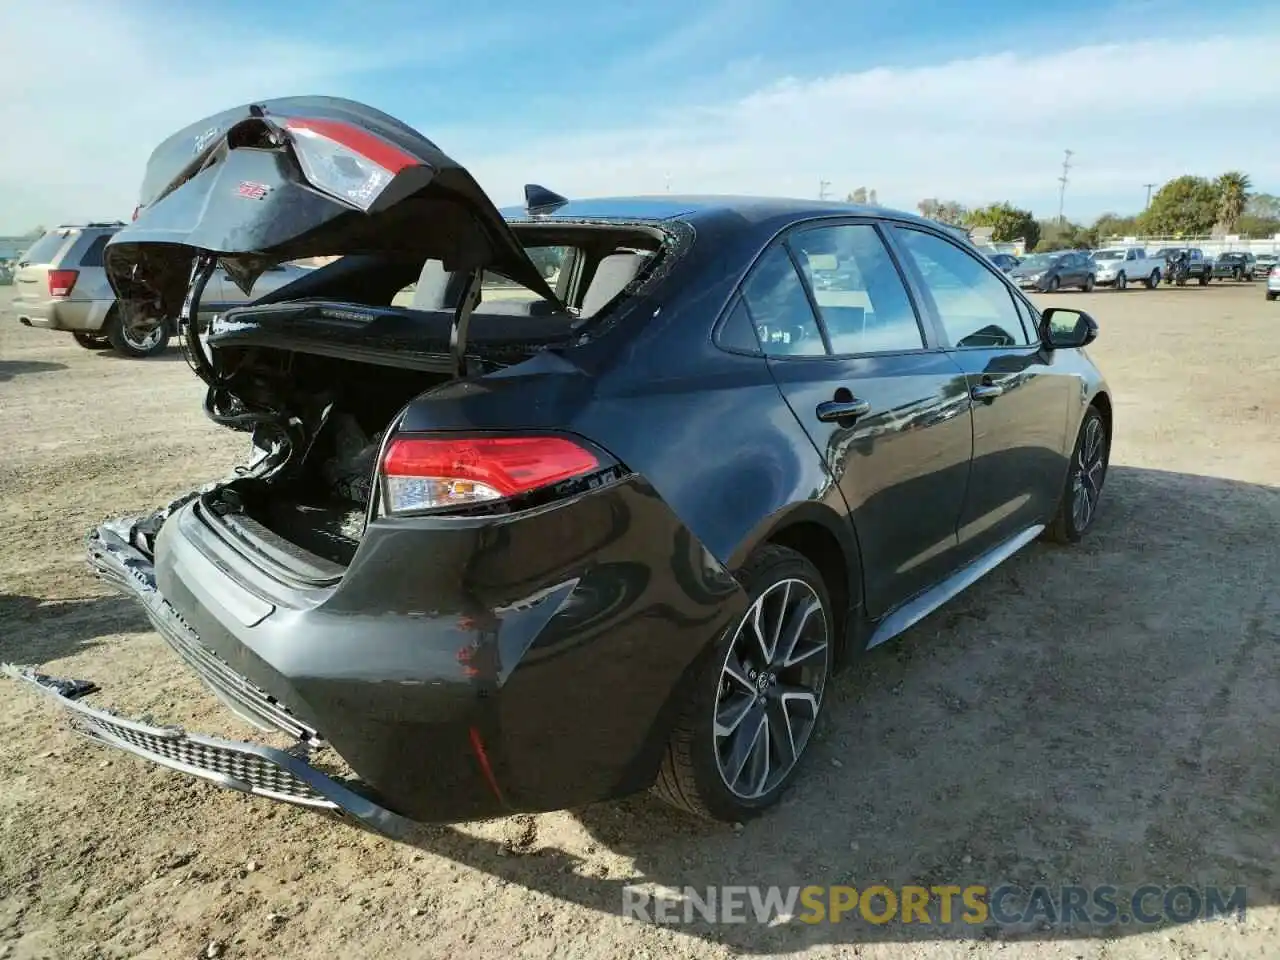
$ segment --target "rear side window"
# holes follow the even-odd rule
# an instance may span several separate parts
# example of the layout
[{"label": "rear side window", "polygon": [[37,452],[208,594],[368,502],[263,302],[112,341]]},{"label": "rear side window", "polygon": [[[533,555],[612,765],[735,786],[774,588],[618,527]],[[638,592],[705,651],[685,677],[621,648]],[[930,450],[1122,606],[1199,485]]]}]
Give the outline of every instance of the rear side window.
[{"label": "rear side window", "polygon": [[743,287],[743,298],[755,329],[761,350],[768,356],[823,356],[826,349],[802,282],[789,255],[782,246],[773,246],[756,264]]},{"label": "rear side window", "polygon": [[34,264],[47,264],[55,262],[55,258],[69,238],[62,232],[52,231],[47,233],[38,240],[24,253],[20,256],[19,261]]},{"label": "rear side window", "polygon": [[932,234],[896,226],[897,235],[919,270],[952,345],[957,348],[1023,346],[1030,342],[1012,294],[1003,281],[975,256],[956,245]]},{"label": "rear side window", "polygon": [[103,252],[111,235],[103,235],[94,239],[81,257],[80,266],[85,267],[103,267]]},{"label": "rear side window", "polygon": [[920,350],[924,347],[923,335],[906,288],[875,227],[868,224],[847,224],[800,231],[787,241],[805,271],[834,355]]}]

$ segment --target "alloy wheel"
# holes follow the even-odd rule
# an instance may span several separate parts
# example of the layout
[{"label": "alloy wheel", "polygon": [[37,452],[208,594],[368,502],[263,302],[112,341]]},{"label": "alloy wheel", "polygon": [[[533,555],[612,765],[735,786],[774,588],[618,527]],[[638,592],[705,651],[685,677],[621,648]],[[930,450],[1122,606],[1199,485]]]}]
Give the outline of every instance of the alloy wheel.
[{"label": "alloy wheel", "polygon": [[149,351],[157,345],[163,333],[163,320],[144,321],[130,323],[126,321],[123,325],[122,330],[123,339],[131,346],[140,351]]},{"label": "alloy wheel", "polygon": [[1101,419],[1095,416],[1088,421],[1078,449],[1073,480],[1072,522],[1078,532],[1083,532],[1091,522],[1095,514],[1106,470],[1106,452],[1105,433]]},{"label": "alloy wheel", "polygon": [[738,624],[722,666],[713,724],[714,751],[720,776],[728,790],[741,800],[757,799],[778,787],[791,773],[807,745],[819,715],[830,655],[829,625],[818,594],[807,582],[793,578],[775,582],[756,599]]}]

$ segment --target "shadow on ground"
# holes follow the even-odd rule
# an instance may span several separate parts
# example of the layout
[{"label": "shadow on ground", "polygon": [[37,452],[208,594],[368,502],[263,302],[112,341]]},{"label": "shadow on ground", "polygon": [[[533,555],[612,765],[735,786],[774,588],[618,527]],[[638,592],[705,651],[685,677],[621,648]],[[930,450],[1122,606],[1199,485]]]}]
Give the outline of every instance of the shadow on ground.
[{"label": "shadow on ground", "polygon": [[0,382],[4,382],[22,374],[40,373],[66,369],[66,365],[58,362],[37,361],[0,360]]},{"label": "shadow on ground", "polygon": [[144,631],[151,628],[138,603],[122,596],[109,596],[70,600],[43,600],[27,596],[0,594],[0,660],[36,665],[84,651],[96,645],[97,638],[125,632]]},{"label": "shadow on ground", "polygon": [[[1131,917],[1131,895],[1143,885],[1222,888],[1224,899],[1243,884],[1249,909],[1278,901],[1280,849],[1280,606],[1273,593],[1280,564],[1280,488],[1116,465],[1109,476],[1107,501],[1089,538],[1074,549],[1035,544],[897,641],[855,663],[830,689],[824,735],[811,748],[806,773],[781,806],[741,830],[693,821],[644,796],[574,812],[598,846],[635,862],[632,875],[616,876],[600,863],[539,844],[534,816],[503,820],[504,841],[483,841],[448,827],[422,827],[413,845],[539,892],[616,916],[622,909],[624,887],[641,882],[676,888],[722,885],[985,886],[1050,887],[1056,909],[1029,912],[1022,894],[1002,901],[1005,920],[941,925],[937,900],[929,905],[931,924],[869,923],[855,911],[839,923],[706,923],[678,923],[680,932],[750,953],[799,951],[816,944],[975,938],[1046,940],[1149,932],[1186,918],[1187,899],[1173,901],[1173,917],[1141,924]],[[1087,922],[1057,913],[1062,885],[1118,887],[1112,923],[1091,902]],[[1148,912],[1162,910],[1159,894],[1142,903]]]}]

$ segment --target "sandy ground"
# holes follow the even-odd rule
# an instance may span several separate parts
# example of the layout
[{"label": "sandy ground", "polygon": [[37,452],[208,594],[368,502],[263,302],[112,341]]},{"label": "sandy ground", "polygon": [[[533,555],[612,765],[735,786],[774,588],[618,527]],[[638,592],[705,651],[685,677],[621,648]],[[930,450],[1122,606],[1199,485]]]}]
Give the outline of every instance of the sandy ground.
[{"label": "sandy ground", "polygon": [[[76,740],[42,702],[4,681],[0,703],[0,957],[700,957],[791,955],[884,958],[1159,958],[1280,956],[1280,545],[1280,304],[1265,304],[1258,284],[1206,288],[1057,295],[1055,302],[1090,309],[1103,326],[1093,354],[1113,383],[1118,431],[1103,513],[1087,542],[1074,550],[1037,544],[837,682],[805,779],[778,810],[740,831],[687,821],[646,797],[569,812],[425,830],[400,845],[298,810],[218,790]],[[81,535],[104,517],[147,509],[230,466],[242,444],[202,418],[197,382],[178,355],[141,363],[79,349],[69,337],[21,328],[6,317],[0,330],[0,659],[42,664],[58,675],[92,677],[105,689],[93,701],[221,735],[248,736],[185,672],[128,601],[107,594],[83,565]],[[1150,927],[1077,928],[1048,922],[1024,934],[889,923],[656,926],[620,917],[624,885],[1007,883],[1247,885],[1247,920]]]}]

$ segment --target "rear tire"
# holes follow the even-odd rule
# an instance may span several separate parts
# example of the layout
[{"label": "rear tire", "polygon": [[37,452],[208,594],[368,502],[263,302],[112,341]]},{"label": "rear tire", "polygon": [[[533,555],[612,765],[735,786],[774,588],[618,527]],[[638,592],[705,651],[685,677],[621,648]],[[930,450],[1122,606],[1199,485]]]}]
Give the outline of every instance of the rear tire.
[{"label": "rear tire", "polygon": [[72,337],[78,345],[89,350],[103,350],[111,348],[111,343],[104,337],[97,335],[81,332],[73,332]]},{"label": "rear tire", "polygon": [[1047,539],[1064,544],[1078,543],[1090,527],[1096,515],[1109,463],[1110,440],[1103,417],[1096,407],[1090,405],[1081,423],[1057,513],[1045,532]]},{"label": "rear tire", "polygon": [[1094,289],[1095,281],[1094,275],[1091,274],[1087,275],[1084,283],[1081,288],[1083,292],[1088,293]]},{"label": "rear tire", "polygon": [[[794,780],[818,722],[834,656],[835,630],[829,595],[819,572],[804,555],[787,548],[766,543],[752,554],[738,576],[749,599],[746,611],[717,642],[704,664],[668,743],[653,790],[660,799],[704,819],[742,822],[774,805]],[[797,628],[773,634],[779,623]]]},{"label": "rear tire", "polygon": [[1118,291],[1124,291],[1127,287],[1127,277],[1122,271],[1117,277],[1114,283],[1114,289]]},{"label": "rear tire", "polygon": [[1047,292],[1053,293],[1058,291],[1060,284],[1060,280],[1057,276],[1050,280],[1047,290]]},{"label": "rear tire", "polygon": [[113,309],[106,322],[104,329],[111,347],[122,356],[138,359],[147,358],[162,353],[167,347],[170,336],[169,324],[162,319],[148,329],[147,322],[125,322],[122,311]]},{"label": "rear tire", "polygon": [[1158,289],[1160,282],[1160,272],[1158,269],[1152,271],[1151,275],[1147,278],[1146,285],[1149,290],[1153,290]]}]

